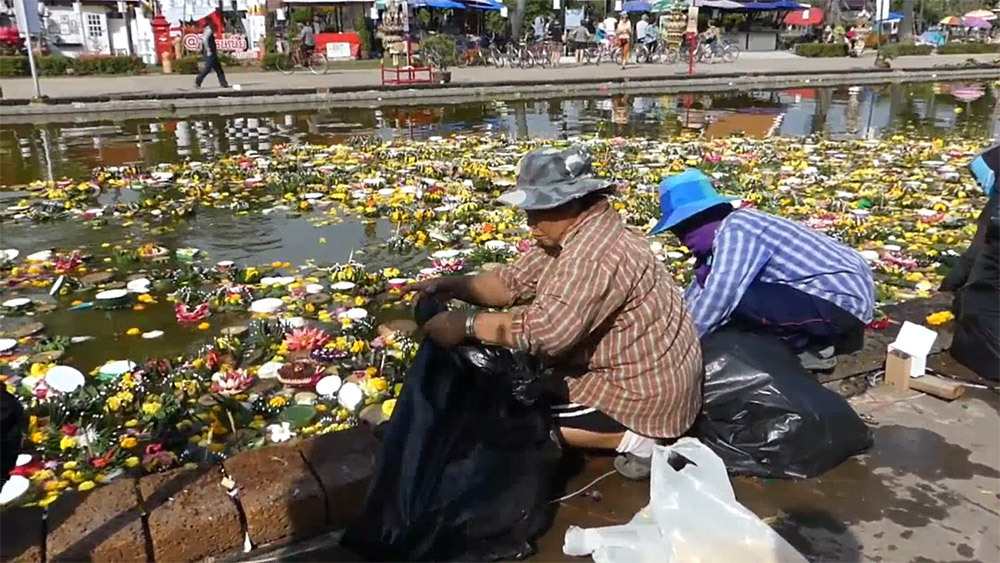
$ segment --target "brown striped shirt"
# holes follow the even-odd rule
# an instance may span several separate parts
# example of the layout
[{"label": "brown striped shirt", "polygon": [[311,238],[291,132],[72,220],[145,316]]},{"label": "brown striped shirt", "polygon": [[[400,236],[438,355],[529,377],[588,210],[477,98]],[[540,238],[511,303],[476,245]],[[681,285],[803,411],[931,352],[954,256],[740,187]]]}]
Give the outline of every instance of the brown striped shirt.
[{"label": "brown striped shirt", "polygon": [[628,230],[607,202],[600,202],[583,214],[566,235],[556,258],[537,247],[516,262],[499,270],[499,275],[512,294],[512,305],[531,303],[513,313],[512,337],[518,348],[549,361],[565,372],[571,401],[601,410],[628,428],[646,436],[664,438],[680,436],[690,428],[701,405],[702,360],[699,341],[683,301],[666,268],[653,255],[646,240]]}]

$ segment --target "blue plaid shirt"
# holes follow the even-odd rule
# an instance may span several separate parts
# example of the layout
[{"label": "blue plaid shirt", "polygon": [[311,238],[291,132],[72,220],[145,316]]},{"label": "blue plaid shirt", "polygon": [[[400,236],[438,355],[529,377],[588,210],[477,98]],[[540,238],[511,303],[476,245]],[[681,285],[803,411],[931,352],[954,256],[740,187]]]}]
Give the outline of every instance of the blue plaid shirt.
[{"label": "blue plaid shirt", "polygon": [[807,294],[829,301],[866,323],[872,320],[875,301],[875,289],[870,269],[864,259],[851,248],[795,222],[754,210],[736,210],[725,219],[716,234],[710,272],[702,288],[696,281],[685,291],[685,300],[700,335],[710,332],[726,323],[747,289],[755,281],[788,285]]}]

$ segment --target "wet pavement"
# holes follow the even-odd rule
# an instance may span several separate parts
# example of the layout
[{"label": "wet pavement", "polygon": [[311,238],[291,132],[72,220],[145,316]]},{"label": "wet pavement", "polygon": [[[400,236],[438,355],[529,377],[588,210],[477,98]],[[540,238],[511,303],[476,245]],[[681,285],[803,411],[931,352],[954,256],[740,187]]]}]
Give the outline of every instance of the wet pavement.
[{"label": "wet pavement", "polygon": [[[787,481],[734,478],[737,499],[761,517],[811,561],[948,561],[955,560],[1000,561],[1000,443],[997,439],[999,396],[996,391],[972,389],[961,399],[950,403],[913,391],[900,392],[881,385],[850,401],[856,410],[874,421],[875,446],[866,454],[850,460],[821,477],[803,481]],[[615,525],[627,522],[648,500],[648,483],[630,483],[613,474],[590,489],[598,495],[582,495],[561,503],[552,529],[539,541],[536,561],[567,561],[576,559],[562,554],[562,539],[569,524],[584,527]],[[611,458],[594,458],[567,487],[572,492],[611,469]]]}]

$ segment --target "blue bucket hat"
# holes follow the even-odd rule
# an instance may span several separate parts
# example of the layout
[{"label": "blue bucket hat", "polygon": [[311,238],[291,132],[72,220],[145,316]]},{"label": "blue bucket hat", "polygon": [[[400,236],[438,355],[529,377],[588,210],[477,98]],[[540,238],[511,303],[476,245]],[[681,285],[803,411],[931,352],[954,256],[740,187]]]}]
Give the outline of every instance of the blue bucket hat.
[{"label": "blue bucket hat", "polygon": [[657,234],[669,229],[698,213],[716,205],[729,202],[736,198],[719,195],[713,187],[710,178],[698,170],[690,169],[681,173],[668,177],[661,182],[658,189],[662,216],[659,221],[648,234]]}]

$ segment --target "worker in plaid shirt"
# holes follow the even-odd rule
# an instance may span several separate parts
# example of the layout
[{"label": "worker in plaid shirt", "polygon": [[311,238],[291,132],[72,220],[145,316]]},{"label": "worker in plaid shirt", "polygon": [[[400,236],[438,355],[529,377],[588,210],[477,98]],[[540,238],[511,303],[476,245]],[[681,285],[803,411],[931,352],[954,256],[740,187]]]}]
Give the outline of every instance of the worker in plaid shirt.
[{"label": "worker in plaid shirt", "polygon": [[562,376],[552,391],[554,420],[564,442],[571,446],[619,451],[614,467],[627,478],[647,479],[655,441],[682,436],[692,425],[701,405],[702,358],[697,334],[669,272],[656,258],[644,238],[629,231],[605,197],[611,181],[591,177],[591,159],[579,149],[540,148],[529,153],[518,162],[517,189],[500,197],[502,202],[524,208],[537,246],[506,267],[471,276],[449,276],[421,282],[410,287],[428,297],[455,298],[481,306],[497,308],[521,306],[510,313],[441,313],[425,325],[426,334],[446,347],[471,339],[521,350],[541,359]]},{"label": "worker in plaid shirt", "polygon": [[832,369],[836,364],[836,354],[855,351],[862,346],[865,325],[872,321],[875,291],[871,272],[863,257],[849,247],[793,221],[750,209],[734,210],[728,198],[719,195],[706,175],[695,169],[666,178],[659,186],[662,217],[650,234],[671,230],[695,256],[695,280],[685,293],[685,300],[699,334],[704,335],[727,325],[758,333],[773,334],[790,345],[807,369]]}]

